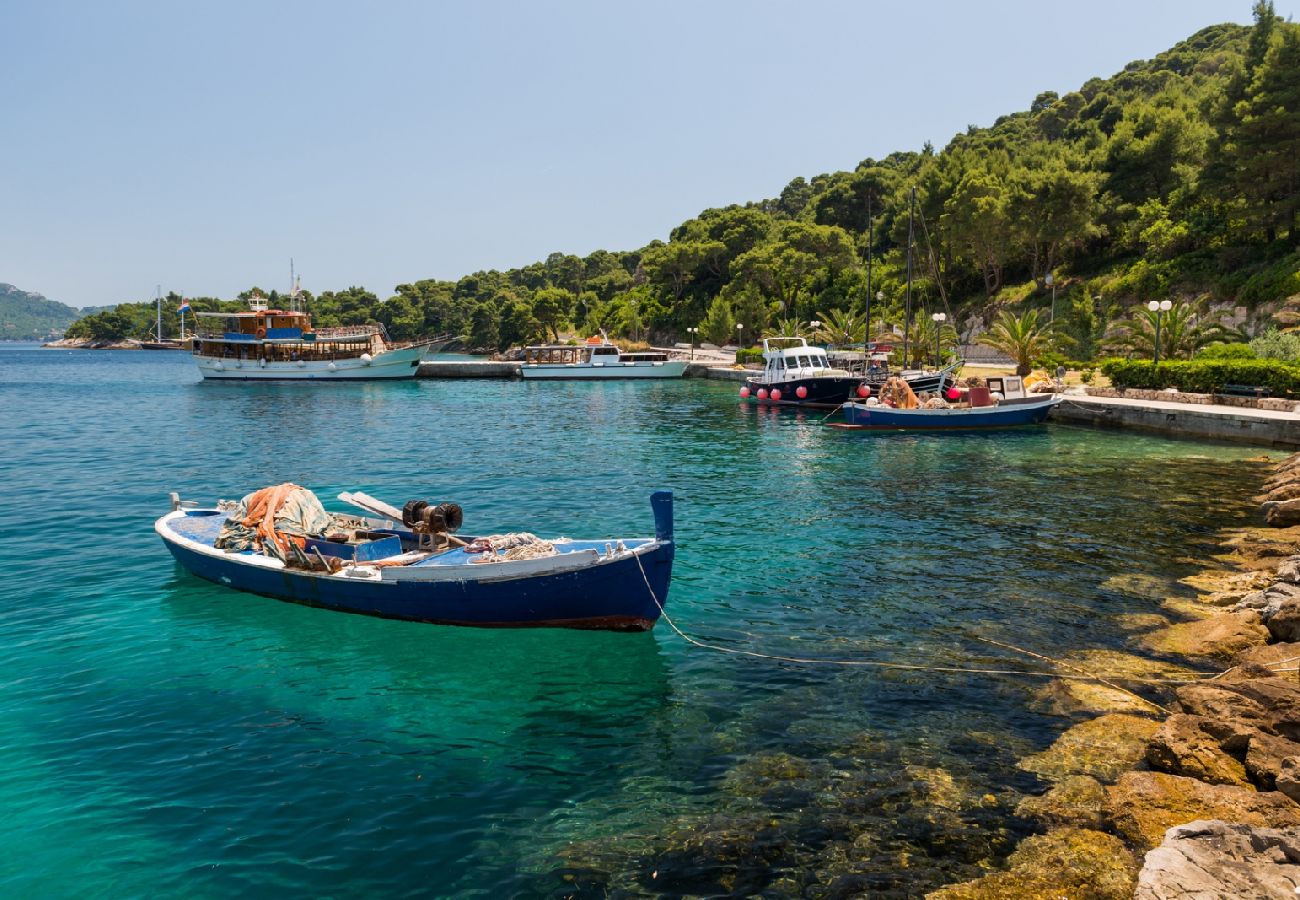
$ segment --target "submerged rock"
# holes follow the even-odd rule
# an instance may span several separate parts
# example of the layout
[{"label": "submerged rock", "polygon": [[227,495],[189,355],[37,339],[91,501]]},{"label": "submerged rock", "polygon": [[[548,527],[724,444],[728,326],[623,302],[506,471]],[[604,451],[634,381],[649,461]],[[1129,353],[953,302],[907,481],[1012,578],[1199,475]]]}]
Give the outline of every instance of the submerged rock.
[{"label": "submerged rock", "polygon": [[926,896],[930,900],[978,900],[1013,897],[1025,900],[1055,900],[1062,897],[1087,897],[1099,900],[1117,900],[1131,896],[1136,879],[1137,863],[1118,838],[1099,831],[1079,828],[1061,828],[1024,840],[1008,859],[1008,871],[994,873],[973,881],[949,886]]},{"label": "submerged rock", "polygon": [[1158,599],[1177,592],[1177,582],[1171,579],[1140,573],[1132,573],[1110,577],[1101,583],[1101,589],[1150,599]]},{"label": "submerged rock", "polygon": [[1050,781],[1058,781],[1073,775],[1088,775],[1105,782],[1112,781],[1143,758],[1147,742],[1161,725],[1155,720],[1130,714],[1114,713],[1083,722],[1066,731],[1046,750],[1023,759],[1018,763],[1019,767]]},{"label": "submerged rock", "polygon": [[1043,795],[1025,798],[1016,808],[1016,814],[1021,817],[1033,819],[1049,825],[1069,825],[1086,828],[1100,828],[1103,823],[1103,809],[1107,801],[1107,794],[1102,784],[1092,777],[1080,775],[1067,777],[1056,784]]},{"label": "submerged rock", "polygon": [[1181,598],[1167,598],[1161,602],[1161,607],[1174,615],[1186,620],[1203,620],[1215,617],[1223,613],[1220,608],[1209,605],[1198,600],[1192,600]]},{"label": "submerged rock", "polygon": [[[1070,679],[1050,682],[1038,690],[1037,696],[1050,712],[1059,715],[1073,715],[1081,712],[1100,713],[1114,712],[1151,713],[1154,707],[1139,696],[1099,682]],[[1191,678],[1196,676],[1195,671],[1172,663],[1112,650],[1096,649],[1073,651],[1062,656],[1061,671],[1066,674],[1076,674],[1081,671],[1096,674],[1123,686],[1126,680]],[[1147,685],[1133,684],[1135,690],[1148,689]]]},{"label": "submerged rock", "polygon": [[[1249,648],[1240,652],[1232,660],[1233,666],[1250,665],[1264,666],[1271,669],[1282,666],[1295,668],[1300,661],[1300,642],[1280,642]],[[1292,672],[1287,674],[1294,678],[1296,673]]]},{"label": "submerged rock", "polygon": [[1252,789],[1233,785],[1209,785],[1191,778],[1158,772],[1130,771],[1120,777],[1117,783],[1107,788],[1112,823],[1118,834],[1135,846],[1146,849],[1158,846],[1169,828],[1200,819],[1217,819],[1269,827],[1287,827],[1300,825],[1300,806],[1278,792],[1257,792]]},{"label": "submerged rock", "polygon": [[1214,820],[1200,820],[1168,829],[1161,845],[1146,854],[1134,896],[1135,900],[1196,900],[1215,897],[1293,897],[1300,882],[1300,828],[1271,829]]},{"label": "submerged rock", "polygon": [[1250,593],[1267,587],[1273,580],[1267,571],[1209,570],[1181,579],[1182,583],[1191,587],[1197,591],[1201,602],[1216,606],[1226,606],[1236,602]]},{"label": "submerged rock", "polygon": [[1226,662],[1243,649],[1267,642],[1269,635],[1268,629],[1261,624],[1259,613],[1248,610],[1219,615],[1197,622],[1181,623],[1144,635],[1139,642],[1141,646],[1153,652],[1186,657],[1197,660],[1215,662]]}]

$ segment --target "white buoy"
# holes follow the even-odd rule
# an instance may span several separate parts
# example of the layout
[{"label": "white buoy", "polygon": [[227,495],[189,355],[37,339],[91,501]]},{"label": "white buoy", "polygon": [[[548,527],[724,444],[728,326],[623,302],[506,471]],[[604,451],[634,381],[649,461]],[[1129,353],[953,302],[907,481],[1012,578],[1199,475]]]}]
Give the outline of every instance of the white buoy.
[{"label": "white buoy", "polygon": [[372,356],[368,353],[363,353],[359,358],[364,365],[370,365],[372,361]]},{"label": "white buoy", "polygon": [[329,371],[337,371],[337,366],[335,362],[331,361],[328,365]]}]

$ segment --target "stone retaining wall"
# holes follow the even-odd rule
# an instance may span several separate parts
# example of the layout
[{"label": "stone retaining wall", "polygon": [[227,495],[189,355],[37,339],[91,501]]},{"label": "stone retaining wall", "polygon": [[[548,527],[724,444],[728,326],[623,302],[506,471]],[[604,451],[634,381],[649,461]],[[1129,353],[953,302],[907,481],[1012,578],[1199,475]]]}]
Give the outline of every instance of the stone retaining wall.
[{"label": "stone retaining wall", "polygon": [[1169,390],[1127,389],[1088,387],[1085,392],[1090,396],[1183,403],[1199,405],[1216,405],[1284,412],[1297,412],[1300,405],[1297,401],[1280,398],[1263,398],[1245,397],[1217,394],[1189,393]]}]

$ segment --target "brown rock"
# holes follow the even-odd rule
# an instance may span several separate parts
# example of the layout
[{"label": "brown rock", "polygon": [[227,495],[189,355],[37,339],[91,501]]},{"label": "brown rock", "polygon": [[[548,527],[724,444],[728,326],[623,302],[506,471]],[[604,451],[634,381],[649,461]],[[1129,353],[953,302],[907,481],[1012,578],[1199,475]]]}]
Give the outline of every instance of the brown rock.
[{"label": "brown rock", "polygon": [[1107,783],[1142,759],[1148,741],[1161,724],[1149,718],[1120,713],[1113,713],[1080,723],[1062,734],[1046,751],[1023,758],[1018,764],[1020,768],[1033,772],[1048,780],[1058,781],[1073,775],[1089,775]]},{"label": "brown rock", "polygon": [[1300,499],[1277,501],[1268,501],[1260,505],[1265,515],[1265,520],[1270,526],[1285,527],[1300,524]]},{"label": "brown rock", "polygon": [[1213,722],[1194,715],[1174,714],[1167,719],[1148,743],[1145,753],[1146,762],[1155,769],[1172,774],[1188,776],[1212,784],[1227,784],[1251,787],[1246,770],[1242,763],[1222,750],[1218,739],[1202,728],[1203,723],[1213,726]]},{"label": "brown rock", "polygon": [[1135,900],[1204,900],[1208,898],[1242,898],[1293,897],[1300,880],[1300,829],[1271,829],[1214,821],[1197,821],[1169,829],[1160,847],[1147,852],[1134,896]]},{"label": "brown rock", "polygon": [[928,895],[928,900],[1001,900],[1013,897],[1019,900],[1058,900],[1063,897],[1103,900],[1127,900],[1132,894],[1136,880],[1137,862],[1119,839],[1099,831],[1076,828],[1062,828],[1028,838],[1008,857],[1008,871],[995,873],[973,881],[949,886]]},{"label": "brown rock", "polygon": [[[1204,722],[1217,722],[1212,733],[1226,752],[1244,754],[1251,734],[1257,729],[1271,730],[1273,721],[1267,710],[1258,702],[1216,682],[1186,685],[1177,690],[1178,705],[1184,712],[1197,716]],[[1237,734],[1237,739],[1232,741],[1231,734]]]},{"label": "brown rock", "polygon": [[1157,772],[1130,771],[1121,776],[1116,784],[1107,788],[1112,823],[1119,834],[1136,846],[1147,850],[1160,844],[1168,828],[1199,819],[1215,819],[1269,827],[1300,826],[1300,806],[1278,792],[1258,792],[1234,785],[1210,785],[1190,778]]},{"label": "brown rock", "polygon": [[1215,683],[1244,697],[1254,701],[1266,711],[1268,726],[1264,730],[1277,733],[1289,739],[1300,741],[1300,683],[1279,676],[1263,677],[1254,676],[1250,667],[1242,667],[1229,672]]},{"label": "brown rock", "polygon": [[1273,790],[1284,759],[1295,756],[1300,756],[1300,744],[1279,736],[1257,731],[1250,739],[1245,760],[1245,768],[1254,782],[1264,790]]},{"label": "brown rock", "polygon": [[[1300,659],[1300,642],[1283,642],[1252,647],[1238,653],[1232,660],[1233,666],[1250,665],[1264,666],[1271,669],[1284,663],[1294,667]],[[1295,673],[1289,673],[1293,678]]]},{"label": "brown rock", "polygon": [[1258,502],[1278,502],[1300,498],[1300,479],[1286,480],[1269,490],[1264,494],[1254,498]]},{"label": "brown rock", "polygon": [[[1281,602],[1278,607],[1276,612],[1267,619],[1266,626],[1273,640],[1279,642],[1294,642],[1300,639],[1300,599],[1292,597]],[[1291,586],[1294,591],[1296,586]]]},{"label": "brown rock", "polygon": [[1260,616],[1251,610],[1224,614],[1198,622],[1180,623],[1151,633],[1140,638],[1140,644],[1153,652],[1183,656],[1206,661],[1225,662],[1237,653],[1251,646],[1266,643],[1270,632],[1260,623]]},{"label": "brown rock", "polygon": [[1300,804],[1300,758],[1294,757],[1288,757],[1283,759],[1275,781],[1276,789]]}]

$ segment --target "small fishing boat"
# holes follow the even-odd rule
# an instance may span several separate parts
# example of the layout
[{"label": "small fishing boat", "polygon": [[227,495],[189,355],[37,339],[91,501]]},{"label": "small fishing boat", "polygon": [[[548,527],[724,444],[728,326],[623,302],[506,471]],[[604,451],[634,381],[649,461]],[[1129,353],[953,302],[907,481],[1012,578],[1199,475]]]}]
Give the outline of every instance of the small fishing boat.
[{"label": "small fishing boat", "polygon": [[457,537],[464,514],[458,504],[411,501],[399,509],[362,493],[342,493],[339,497],[370,515],[344,516],[327,513],[313,493],[290,483],[258,490],[237,502],[201,509],[171,494],[172,510],[155,522],[155,530],[180,565],[194,575],[217,584],[286,601],[347,612],[426,623],[489,627],[554,627],[631,631],[652,629],[666,602],[674,554],[672,493],[657,491],[650,498],[655,524],[655,537],[543,540],[529,533]]},{"label": "small fishing boat", "polygon": [[644,378],[678,378],[684,374],[687,362],[680,359],[674,359],[665,351],[623,352],[603,334],[586,339],[586,343],[575,345],[538,345],[525,347],[521,376],[528,380],[613,379]]},{"label": "small fishing boat", "polygon": [[[833,364],[827,350],[809,345],[804,337],[772,337],[763,340],[764,369],[761,375],[747,378],[739,396],[761,403],[828,408],[838,407],[855,395],[865,397],[875,393],[888,376],[887,363],[876,365],[877,360],[888,360],[888,350],[881,354],[872,354],[870,368],[864,361],[857,372]],[[953,378],[962,363],[957,361],[938,371],[911,370],[899,374],[917,393],[941,391]]]},{"label": "small fishing boat", "polygon": [[[940,400],[921,405],[909,391],[901,391],[903,396],[910,396],[909,406],[897,405],[872,398],[864,402],[850,401],[842,405],[845,421],[833,427],[884,431],[998,429],[1043,424],[1050,412],[1063,398],[1057,394],[1029,394],[1024,391],[1022,379],[1014,377],[988,379],[992,388],[987,386],[968,390],[965,401],[949,405]],[[881,393],[891,400],[891,386],[887,386]]]},{"label": "small fishing boat", "polygon": [[202,378],[216,380],[307,380],[340,381],[406,379],[414,377],[422,359],[436,341],[428,340],[403,344],[392,342],[382,324],[313,329],[309,313],[292,309],[269,309],[267,301],[256,298],[249,301],[249,311],[236,313],[198,312],[193,350]]}]

